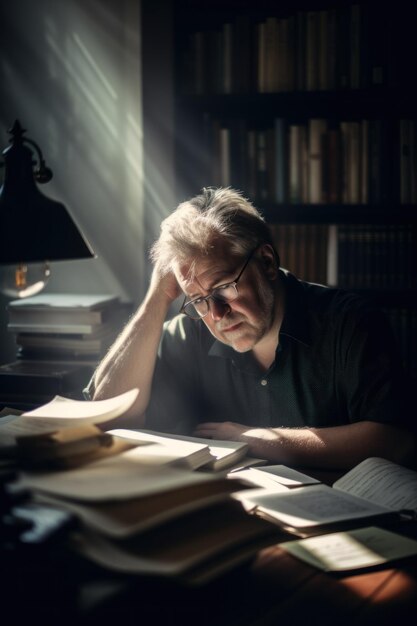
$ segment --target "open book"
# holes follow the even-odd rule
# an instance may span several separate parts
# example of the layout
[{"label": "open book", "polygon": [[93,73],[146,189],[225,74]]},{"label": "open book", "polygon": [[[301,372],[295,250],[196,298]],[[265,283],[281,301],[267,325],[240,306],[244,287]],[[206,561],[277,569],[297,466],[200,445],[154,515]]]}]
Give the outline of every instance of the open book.
[{"label": "open book", "polygon": [[[182,450],[205,449],[209,454],[204,462],[199,464],[205,470],[220,471],[233,466],[239,461],[245,458],[248,448],[246,443],[231,441],[216,440],[179,435],[162,433],[144,429],[139,430],[119,429],[114,429],[107,432],[116,437],[130,441],[148,442],[158,444],[164,447],[167,452],[171,451],[174,456]],[[143,448],[139,451],[145,458],[147,454],[151,454],[151,448]],[[252,459],[255,463],[259,460]]]},{"label": "open book", "polygon": [[417,472],[380,458],[368,458],[347,473],[330,487],[325,485],[313,485],[290,490],[283,493],[270,489],[258,489],[234,495],[244,504],[246,509],[266,519],[273,521],[286,528],[298,531],[314,531],[314,529],[337,523],[343,523],[391,515],[407,509],[417,512]]}]

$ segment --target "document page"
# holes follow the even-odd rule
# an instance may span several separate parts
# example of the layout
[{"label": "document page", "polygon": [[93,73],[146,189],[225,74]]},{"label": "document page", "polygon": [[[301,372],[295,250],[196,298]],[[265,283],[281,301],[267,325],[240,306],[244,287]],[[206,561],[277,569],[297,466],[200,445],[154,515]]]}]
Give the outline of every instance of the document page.
[{"label": "document page", "polygon": [[342,571],[373,566],[417,554],[417,541],[390,531],[376,527],[368,527],[346,532],[340,532],[304,539],[282,543],[280,547],[302,560],[325,571]]},{"label": "document page", "polygon": [[373,457],[362,462],[334,483],[333,488],[364,498],[371,502],[387,507],[393,510],[408,509],[417,510],[417,472],[403,467],[384,459]]},{"label": "document page", "polygon": [[138,389],[133,389],[117,396],[103,401],[79,401],[57,396],[50,402],[34,410],[18,416],[13,415],[3,416],[0,421],[0,445],[13,445],[17,436],[44,434],[62,428],[104,423],[126,413],[135,400],[138,394]]},{"label": "document page", "polygon": [[187,485],[197,484],[201,486],[210,480],[215,480],[215,475],[164,466],[147,466],[136,462],[129,457],[128,453],[123,453],[105,460],[92,463],[85,467],[67,471],[23,474],[17,483],[17,488],[26,488],[48,494],[84,501],[91,501],[120,500],[164,492],[173,489],[179,489]]},{"label": "document page", "polygon": [[376,515],[389,513],[390,510],[349,494],[338,491],[325,485],[313,485],[290,490],[282,493],[265,489],[258,489],[233,495],[241,500],[247,510],[251,508],[269,519],[276,520],[284,525],[297,528],[305,528],[353,519],[363,518]]},{"label": "document page", "polygon": [[[211,455],[211,459],[207,464],[207,469],[211,469],[218,471],[229,467],[244,457],[248,449],[248,444],[241,442],[201,438],[185,435],[181,435],[162,433],[150,430],[142,429],[130,432],[136,433],[140,436],[144,436],[151,437],[153,440],[162,442],[167,441],[180,441],[207,446]],[[117,431],[110,431],[115,434]]]}]

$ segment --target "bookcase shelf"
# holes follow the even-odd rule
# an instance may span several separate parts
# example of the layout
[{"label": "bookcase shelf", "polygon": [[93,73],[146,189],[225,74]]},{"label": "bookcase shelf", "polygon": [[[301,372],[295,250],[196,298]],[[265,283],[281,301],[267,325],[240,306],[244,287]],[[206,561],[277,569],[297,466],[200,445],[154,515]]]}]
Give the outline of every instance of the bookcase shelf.
[{"label": "bookcase shelf", "polygon": [[283,204],[269,203],[253,198],[255,205],[260,207],[263,215],[268,223],[294,223],[339,224],[343,223],[370,224],[384,223],[389,224],[417,224],[417,205],[403,205],[383,204],[379,205],[359,204]]},{"label": "bookcase shelf", "polygon": [[[417,51],[412,5],[402,0],[388,7],[375,0],[304,0],[276,2],[267,0],[176,0],[173,5],[174,49],[175,161],[178,200],[195,194],[201,186],[231,186],[239,189],[259,208],[275,235],[283,266],[305,280],[343,286],[373,296],[380,305],[390,309],[406,355],[407,367],[417,374],[416,357],[411,357],[417,334],[417,93],[410,68]],[[274,74],[276,67],[286,75],[283,81]]]},{"label": "bookcase shelf", "polygon": [[375,118],[395,121],[402,117],[415,117],[417,106],[417,92],[412,86],[398,88],[381,86],[367,89],[353,89],[318,91],[300,91],[273,93],[215,94],[211,93],[200,95],[178,93],[176,100],[177,111],[185,111],[189,114],[206,113],[226,119],[243,118],[260,123],[260,112],[264,119],[282,116],[305,119],[307,118],[322,117],[329,119],[352,119]]}]

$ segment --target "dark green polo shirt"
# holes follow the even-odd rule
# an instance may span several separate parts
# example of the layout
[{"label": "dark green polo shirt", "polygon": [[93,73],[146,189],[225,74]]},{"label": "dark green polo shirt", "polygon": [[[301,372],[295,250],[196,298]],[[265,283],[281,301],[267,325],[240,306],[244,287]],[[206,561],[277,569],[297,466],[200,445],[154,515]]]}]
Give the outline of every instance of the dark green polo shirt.
[{"label": "dark green polo shirt", "polygon": [[384,315],[355,294],[301,281],[287,272],[280,271],[286,294],[286,308],[274,364],[265,372],[261,371],[250,352],[241,354],[214,339],[202,321],[193,321],[181,314],[165,324],[155,371],[151,401],[147,414],[147,427],[168,432],[191,433],[196,423],[206,421],[233,421],[255,427],[326,427],[367,420],[398,424],[406,423],[408,418],[405,382],[392,331]]}]

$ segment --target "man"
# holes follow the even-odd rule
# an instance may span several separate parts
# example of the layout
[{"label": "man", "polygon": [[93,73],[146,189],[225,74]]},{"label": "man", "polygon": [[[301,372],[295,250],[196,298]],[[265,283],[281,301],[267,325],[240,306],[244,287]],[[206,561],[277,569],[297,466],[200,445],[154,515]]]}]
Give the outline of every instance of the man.
[{"label": "man", "polygon": [[[137,386],[141,391],[131,413],[135,426],[212,438],[248,442],[251,455],[277,463],[347,469],[369,456],[380,456],[406,464],[413,456],[413,440],[406,428],[407,408],[406,389],[390,329],[384,317],[355,295],[339,290],[302,282],[281,268],[267,225],[257,211],[238,191],[221,189],[203,189],[201,194],[182,204],[161,224],[161,236],[152,249],[154,268],[149,288],[144,301],[96,371],[91,384],[94,399],[103,399]],[[180,314],[164,324],[170,306],[181,293],[185,295]]]}]

